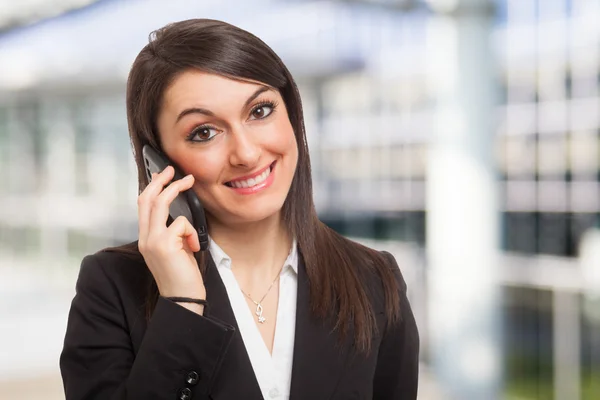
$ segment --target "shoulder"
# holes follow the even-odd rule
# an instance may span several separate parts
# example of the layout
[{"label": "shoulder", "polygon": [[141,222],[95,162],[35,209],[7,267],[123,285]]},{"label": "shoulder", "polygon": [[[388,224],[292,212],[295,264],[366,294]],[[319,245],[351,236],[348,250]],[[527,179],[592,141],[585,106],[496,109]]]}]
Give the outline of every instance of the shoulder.
[{"label": "shoulder", "polygon": [[402,296],[407,290],[407,286],[400,267],[393,254],[389,252],[377,250],[347,238],[343,238],[344,246],[352,254],[353,264],[355,271],[361,279],[364,287],[377,309],[381,309],[385,303],[385,292],[395,291]]},{"label": "shoulder", "polygon": [[149,272],[143,258],[137,249],[137,242],[133,242],[122,246],[106,248],[99,251],[93,254],[85,256],[82,261],[81,269],[87,273],[92,275],[103,274],[115,279],[119,279],[135,276],[145,275]]},{"label": "shoulder", "polygon": [[137,248],[137,243],[133,242],[123,246],[103,249],[93,254],[85,256],[82,261],[76,286],[77,291],[84,291],[102,294],[114,293],[121,297],[125,295],[137,297],[143,294],[150,283],[151,275],[141,255],[133,250]]},{"label": "shoulder", "polygon": [[399,286],[399,290],[406,291],[406,284],[402,274],[401,269],[393,254],[387,251],[380,251],[354,241],[347,238],[343,238],[346,247],[352,249],[355,269],[364,279],[377,284],[382,284],[382,279],[386,279],[390,276],[389,272],[394,275]]},{"label": "shoulder", "polygon": [[386,251],[379,251],[382,257],[387,260],[387,268],[391,271],[395,278],[399,286],[399,290],[404,293],[407,289],[407,285],[404,278],[402,274],[401,268],[395,258],[392,254]]}]

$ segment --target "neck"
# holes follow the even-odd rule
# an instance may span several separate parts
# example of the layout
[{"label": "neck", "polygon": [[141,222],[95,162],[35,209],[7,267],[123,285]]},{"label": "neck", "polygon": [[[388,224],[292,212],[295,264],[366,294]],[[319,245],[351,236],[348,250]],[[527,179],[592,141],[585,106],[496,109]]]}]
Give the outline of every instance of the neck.
[{"label": "neck", "polygon": [[210,236],[224,251],[232,259],[232,267],[237,275],[247,276],[252,275],[256,280],[273,279],[281,268],[291,249],[292,239],[280,215],[278,214],[263,220],[249,224],[225,225],[213,219],[210,220]]}]

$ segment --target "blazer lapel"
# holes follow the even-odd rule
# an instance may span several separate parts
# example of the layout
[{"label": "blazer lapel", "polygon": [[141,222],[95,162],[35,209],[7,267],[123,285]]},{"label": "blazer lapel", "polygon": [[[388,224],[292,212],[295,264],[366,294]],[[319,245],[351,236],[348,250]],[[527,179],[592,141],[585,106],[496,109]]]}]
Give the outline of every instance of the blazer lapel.
[{"label": "blazer lapel", "polygon": [[208,260],[207,271],[203,277],[207,295],[207,300],[210,306],[208,317],[213,317],[234,327],[235,332],[228,350],[225,355],[212,387],[210,397],[215,400],[224,399],[263,399],[262,394],[241,335],[224,285],[210,253],[207,253]]},{"label": "blazer lapel", "polygon": [[[295,337],[290,395],[290,400],[319,399],[327,399],[332,398],[347,363],[346,361],[352,349],[351,343],[347,340],[341,345],[339,341],[338,333],[333,331],[334,324],[332,320],[322,321],[313,317],[310,308],[310,289],[307,275],[302,257],[299,257],[298,272],[298,288]],[[349,337],[353,336],[351,331]]]}]

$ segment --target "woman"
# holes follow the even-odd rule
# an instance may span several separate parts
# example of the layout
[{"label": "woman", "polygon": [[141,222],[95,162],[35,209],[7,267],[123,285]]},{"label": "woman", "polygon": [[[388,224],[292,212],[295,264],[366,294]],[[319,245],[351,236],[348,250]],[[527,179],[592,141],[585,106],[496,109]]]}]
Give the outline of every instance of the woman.
[{"label": "woman", "polygon": [[[211,20],[187,20],[159,29],[135,60],[128,79],[127,106],[129,129],[139,173],[139,241],[119,248],[107,249],[83,259],[60,362],[67,400],[76,399],[415,399],[417,390],[419,340],[415,322],[406,295],[406,287],[394,258],[347,240],[319,222],[312,199],[311,173],[299,93],[292,77],[277,55],[257,37],[225,23]],[[201,253],[197,233],[186,218],[169,219],[169,205],[179,192],[192,188],[205,207],[210,237],[209,250]],[[147,182],[141,150],[147,144],[162,152],[188,176],[172,182],[173,170],[170,166]]]}]

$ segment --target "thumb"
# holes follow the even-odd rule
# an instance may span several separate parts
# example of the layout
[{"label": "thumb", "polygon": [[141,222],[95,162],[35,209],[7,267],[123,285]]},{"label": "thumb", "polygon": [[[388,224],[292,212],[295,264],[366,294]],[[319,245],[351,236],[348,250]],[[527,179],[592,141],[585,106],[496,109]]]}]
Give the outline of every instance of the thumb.
[{"label": "thumb", "polygon": [[182,241],[183,245],[191,251],[196,252],[200,250],[199,238],[196,229],[192,225],[187,218],[183,216],[178,216],[169,228],[173,230],[175,235]]}]

